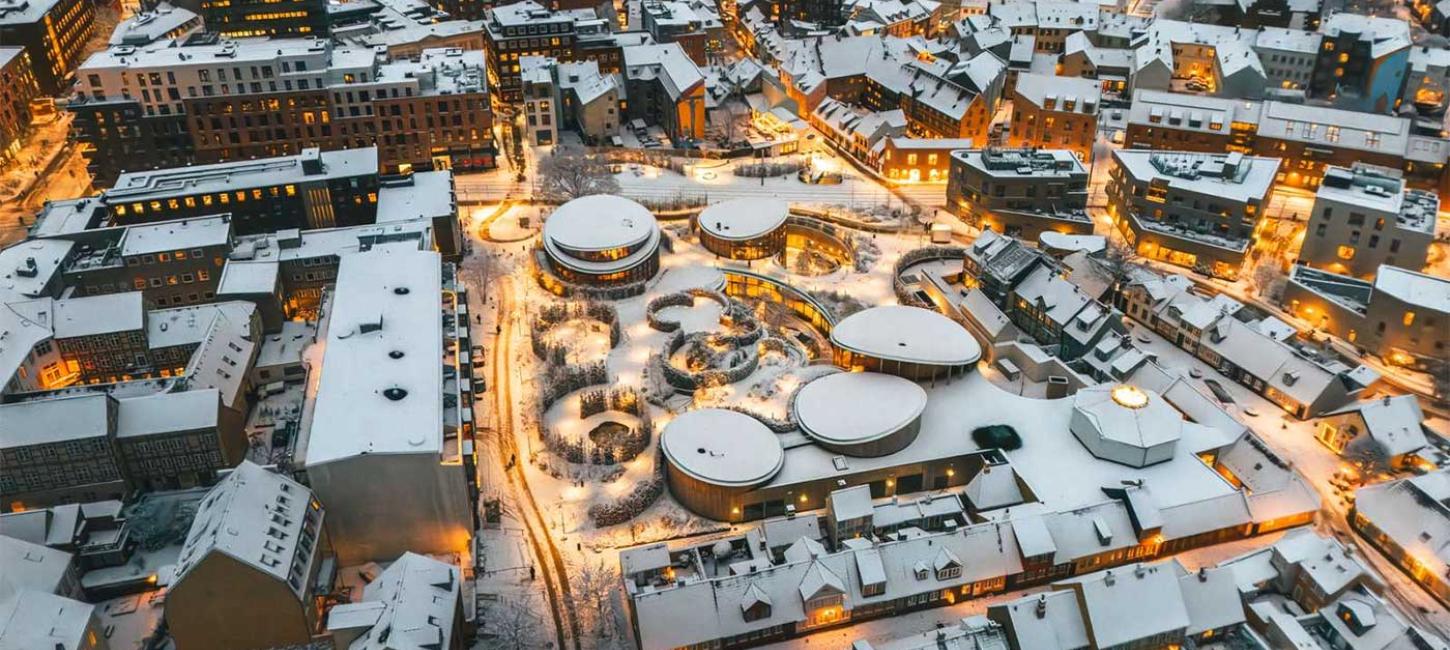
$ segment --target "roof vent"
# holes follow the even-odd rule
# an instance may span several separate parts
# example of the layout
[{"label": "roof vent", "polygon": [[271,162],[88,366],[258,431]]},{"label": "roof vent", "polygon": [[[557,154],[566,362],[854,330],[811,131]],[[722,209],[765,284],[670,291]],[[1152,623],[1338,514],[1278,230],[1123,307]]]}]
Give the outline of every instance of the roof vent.
[{"label": "roof vent", "polygon": [[393,350],[388,353],[389,358],[394,359],[400,359],[404,357],[405,353],[400,350]]},{"label": "roof vent", "polygon": [[391,401],[399,401],[405,398],[408,394],[405,389],[397,387],[391,387],[383,390],[383,395]]},{"label": "roof vent", "polygon": [[394,287],[393,292],[397,295],[406,295],[410,293],[410,289],[404,286]]}]

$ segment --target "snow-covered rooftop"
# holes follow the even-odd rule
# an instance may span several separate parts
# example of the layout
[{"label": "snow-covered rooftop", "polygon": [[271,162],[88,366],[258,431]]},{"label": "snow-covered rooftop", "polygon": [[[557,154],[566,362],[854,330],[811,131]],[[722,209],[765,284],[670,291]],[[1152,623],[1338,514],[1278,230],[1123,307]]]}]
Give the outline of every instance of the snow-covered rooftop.
[{"label": "snow-covered rooftop", "polygon": [[546,220],[543,233],[545,238],[565,248],[581,251],[597,251],[625,247],[644,241],[657,226],[653,214],[643,206],[629,199],[613,195],[589,195],[572,200],[558,207]]},{"label": "snow-covered rooftop", "polygon": [[304,462],[309,466],[369,453],[439,453],[443,445],[443,354],[441,304],[441,259],[435,251],[419,251],[407,245],[376,246],[368,252],[345,255],[341,261],[328,324],[319,382]]},{"label": "snow-covered rooftop", "polygon": [[892,375],[870,372],[836,373],[812,381],[799,390],[795,396],[794,407],[801,429],[812,438],[832,445],[850,445],[866,443],[890,436],[919,418],[927,403],[927,392],[914,382]]},{"label": "snow-covered rooftop", "polygon": [[865,309],[843,319],[831,332],[831,341],[833,345],[873,357],[909,363],[956,366],[973,364],[981,358],[981,346],[965,328],[938,312],[917,307],[897,305],[887,305]]},{"label": "snow-covered rooftop", "polygon": [[782,200],[770,198],[757,197],[735,199],[710,205],[699,214],[698,222],[701,229],[717,238],[729,240],[746,240],[762,236],[772,232],[783,225],[788,215],[788,204]]},{"label": "snow-covered rooftop", "polygon": [[272,472],[249,461],[244,462],[211,489],[199,505],[176,565],[172,589],[186,580],[192,570],[212,553],[222,553],[240,563],[281,581],[289,582],[293,592],[301,599],[313,554],[312,541],[302,540],[311,525],[307,516],[312,499],[311,490],[289,478]]},{"label": "snow-covered rooftop", "polygon": [[660,437],[660,446],[667,459],[679,470],[701,481],[723,486],[750,486],[768,480],[780,470],[785,456],[780,440],[768,427],[749,415],[726,409],[698,409],[680,415],[667,425]]}]

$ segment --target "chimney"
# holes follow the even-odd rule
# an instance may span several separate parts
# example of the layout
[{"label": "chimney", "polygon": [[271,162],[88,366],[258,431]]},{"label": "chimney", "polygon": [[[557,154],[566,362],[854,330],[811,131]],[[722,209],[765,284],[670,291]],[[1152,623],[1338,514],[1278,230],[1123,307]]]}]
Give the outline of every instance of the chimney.
[{"label": "chimney", "polygon": [[1207,581],[1206,568],[1200,567],[1197,574],[1198,581],[1202,583]]},{"label": "chimney", "polygon": [[1037,600],[1035,608],[1036,618],[1041,619],[1045,618],[1047,610],[1047,602],[1045,594],[1041,594]]},{"label": "chimney", "polygon": [[1115,583],[1115,576],[1112,570],[1107,570],[1104,575],[1104,584],[1109,587],[1113,586]]}]

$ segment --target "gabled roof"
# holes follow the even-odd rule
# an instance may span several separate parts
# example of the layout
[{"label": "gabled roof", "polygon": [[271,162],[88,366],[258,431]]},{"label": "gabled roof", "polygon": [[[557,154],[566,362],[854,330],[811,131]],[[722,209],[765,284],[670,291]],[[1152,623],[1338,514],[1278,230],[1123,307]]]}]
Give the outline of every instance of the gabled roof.
[{"label": "gabled roof", "polygon": [[753,582],[748,588],[740,602],[740,607],[742,612],[747,611],[756,606],[762,604],[769,607],[773,604],[769,596],[756,585]]},{"label": "gabled roof", "polygon": [[820,562],[814,562],[807,570],[798,589],[803,601],[808,601],[825,596],[842,594],[846,593],[846,587],[841,578],[824,564]]},{"label": "gabled roof", "polygon": [[1413,395],[1401,395],[1357,402],[1322,415],[1327,416],[1357,413],[1363,421],[1369,435],[1384,448],[1385,452],[1392,457],[1415,451],[1425,447],[1427,442],[1422,423],[1424,416],[1417,398]]}]

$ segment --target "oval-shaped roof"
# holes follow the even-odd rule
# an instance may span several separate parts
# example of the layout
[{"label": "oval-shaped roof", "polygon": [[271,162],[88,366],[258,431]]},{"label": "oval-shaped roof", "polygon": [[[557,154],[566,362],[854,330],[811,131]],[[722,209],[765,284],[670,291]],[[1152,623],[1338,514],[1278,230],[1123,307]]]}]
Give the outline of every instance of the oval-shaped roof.
[{"label": "oval-shaped roof", "polygon": [[868,372],[844,372],[828,375],[810,382],[796,393],[794,407],[801,429],[809,436],[824,443],[838,445],[860,444],[884,438],[899,430],[920,416],[927,403],[927,392],[912,381],[888,374]]},{"label": "oval-shaped roof", "polygon": [[973,364],[981,358],[981,347],[974,337],[962,326],[936,311],[911,306],[890,305],[870,308],[851,315],[839,322],[831,332],[832,345],[878,358],[913,363],[956,366]]},{"label": "oval-shaped roof", "polygon": [[697,222],[702,230],[720,239],[733,240],[743,240],[755,238],[770,233],[783,225],[788,215],[788,204],[784,201],[771,198],[740,198],[711,205],[703,210],[697,218]]},{"label": "oval-shaped roof", "polygon": [[565,248],[582,251],[594,251],[625,247],[639,243],[651,237],[658,227],[655,217],[647,208],[629,199],[613,195],[589,195],[572,200],[558,207],[545,221],[543,235],[546,240]]},{"label": "oval-shaped roof", "polygon": [[726,409],[699,409],[682,414],[667,425],[660,437],[661,449],[670,463],[681,471],[701,481],[722,486],[752,486],[770,480],[784,464],[784,449],[778,437],[760,421],[746,414]]}]

